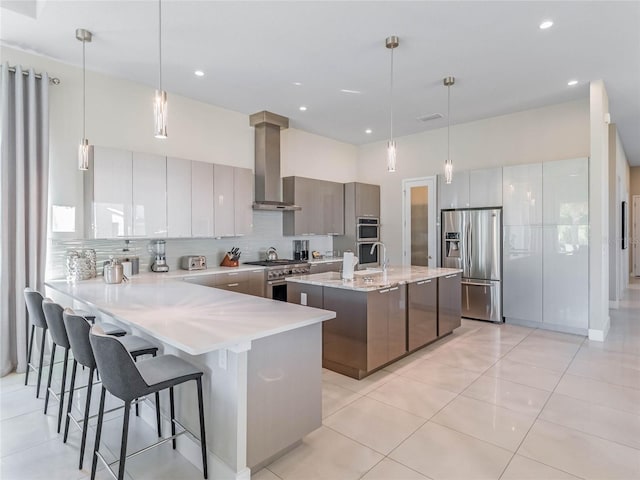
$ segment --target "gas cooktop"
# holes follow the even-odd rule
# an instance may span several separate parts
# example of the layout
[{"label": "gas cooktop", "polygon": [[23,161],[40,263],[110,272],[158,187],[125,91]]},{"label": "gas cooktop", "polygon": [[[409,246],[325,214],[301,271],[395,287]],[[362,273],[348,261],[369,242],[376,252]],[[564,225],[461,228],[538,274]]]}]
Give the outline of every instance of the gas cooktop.
[{"label": "gas cooktop", "polygon": [[309,263],[307,261],[303,260],[279,259],[277,260],[265,260],[261,261],[243,262],[246,264],[251,265],[255,265],[268,267],[273,266],[277,266],[296,265]]}]

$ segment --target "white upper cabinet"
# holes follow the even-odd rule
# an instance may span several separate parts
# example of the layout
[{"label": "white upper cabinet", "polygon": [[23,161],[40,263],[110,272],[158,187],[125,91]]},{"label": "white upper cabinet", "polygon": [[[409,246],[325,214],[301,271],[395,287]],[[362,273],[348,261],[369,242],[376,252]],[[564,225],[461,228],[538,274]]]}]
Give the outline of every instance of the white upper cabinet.
[{"label": "white upper cabinet", "polygon": [[141,153],[133,153],[133,215],[134,219],[133,226],[133,235],[143,237],[167,237],[166,170],[166,157]]},{"label": "white upper cabinet", "polygon": [[469,201],[470,207],[478,208],[481,207],[499,207],[503,205],[503,176],[502,167],[478,170],[473,170],[469,172]]},{"label": "white upper cabinet", "polygon": [[234,167],[216,164],[213,169],[214,187],[213,198],[214,196],[214,236],[219,237],[234,236],[235,232],[234,187]]},{"label": "white upper cabinet", "polygon": [[446,184],[445,179],[443,175],[438,175],[438,189],[439,209],[462,208],[466,208],[470,206],[470,179],[468,171],[462,171],[458,172],[454,171],[452,182],[451,184]]},{"label": "white upper cabinet", "polygon": [[545,225],[588,225],[589,193],[588,159],[584,158],[566,160],[543,163],[543,191],[544,195],[543,206],[543,220]]},{"label": "white upper cabinet", "polygon": [[234,168],[234,195],[235,217],[234,223],[236,236],[250,234],[253,229],[253,211],[252,206],[254,197],[253,176],[253,170],[244,168]]},{"label": "white upper cabinet", "polygon": [[541,163],[527,165],[509,166],[503,168],[503,225],[542,225],[542,178],[543,168]]},{"label": "white upper cabinet", "polygon": [[130,237],[133,233],[132,210],[132,153],[121,150],[96,146],[94,150],[94,161],[84,178],[85,212],[85,228],[87,238],[96,238],[100,239]]},{"label": "white upper cabinet", "polygon": [[191,237],[191,180],[192,182],[191,169],[192,163],[190,160],[168,157],[167,160],[167,237],[174,238]]},{"label": "white upper cabinet", "polygon": [[193,237],[214,237],[214,210],[213,185],[214,181],[213,170],[213,164],[193,161],[192,164],[191,179],[192,177],[191,202],[191,225]]}]

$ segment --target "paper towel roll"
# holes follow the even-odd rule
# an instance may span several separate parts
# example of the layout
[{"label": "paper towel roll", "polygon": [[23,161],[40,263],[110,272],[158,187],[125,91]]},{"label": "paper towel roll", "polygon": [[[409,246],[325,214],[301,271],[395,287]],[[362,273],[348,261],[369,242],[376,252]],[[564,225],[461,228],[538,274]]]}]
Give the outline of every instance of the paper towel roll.
[{"label": "paper towel roll", "polygon": [[353,280],[354,276],[355,257],[353,252],[344,252],[343,259],[342,278],[346,280]]}]

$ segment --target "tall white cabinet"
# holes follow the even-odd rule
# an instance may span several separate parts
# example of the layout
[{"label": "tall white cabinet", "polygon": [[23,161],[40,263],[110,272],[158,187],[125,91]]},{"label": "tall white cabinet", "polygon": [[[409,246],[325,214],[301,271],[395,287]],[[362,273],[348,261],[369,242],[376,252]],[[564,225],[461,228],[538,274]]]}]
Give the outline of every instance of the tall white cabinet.
[{"label": "tall white cabinet", "polygon": [[588,328],[588,159],[583,158],[509,167],[503,168],[503,219],[504,227],[503,250],[503,309],[506,320],[529,324],[539,324],[553,329],[585,333]]},{"label": "tall white cabinet", "polygon": [[171,238],[180,238],[191,237],[191,221],[192,213],[191,198],[192,162],[189,160],[171,157],[167,157],[167,236]]},{"label": "tall white cabinet", "polygon": [[214,187],[213,164],[193,161],[191,171],[191,228],[193,237],[214,237]]},{"label": "tall white cabinet", "polygon": [[132,157],[133,205],[133,236],[162,238],[167,236],[167,209],[166,186],[167,180],[166,157],[135,152]]}]

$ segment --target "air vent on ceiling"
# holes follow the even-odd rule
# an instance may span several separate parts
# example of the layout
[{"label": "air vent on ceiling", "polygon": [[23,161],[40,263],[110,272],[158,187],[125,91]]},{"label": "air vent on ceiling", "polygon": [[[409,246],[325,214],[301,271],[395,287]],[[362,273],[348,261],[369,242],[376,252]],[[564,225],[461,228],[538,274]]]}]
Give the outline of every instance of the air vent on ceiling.
[{"label": "air vent on ceiling", "polygon": [[425,122],[438,119],[443,117],[444,116],[440,113],[431,113],[433,114],[429,114],[417,117],[417,121]]}]

